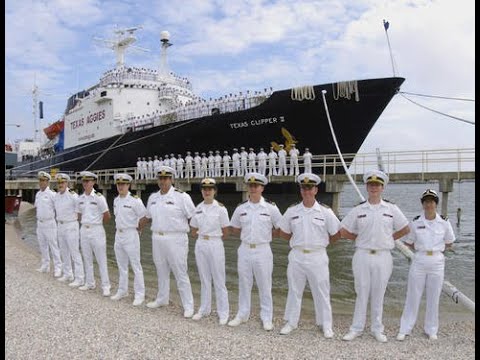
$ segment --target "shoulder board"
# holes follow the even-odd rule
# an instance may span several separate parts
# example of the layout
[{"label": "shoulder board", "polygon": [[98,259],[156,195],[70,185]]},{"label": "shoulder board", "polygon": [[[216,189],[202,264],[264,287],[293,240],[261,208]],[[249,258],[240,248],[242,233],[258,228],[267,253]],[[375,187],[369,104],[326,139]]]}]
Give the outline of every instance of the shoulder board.
[{"label": "shoulder board", "polygon": [[414,217],[413,220],[414,221],[418,220],[420,217],[420,215],[418,215]]},{"label": "shoulder board", "polygon": [[99,196],[103,196],[104,195],[100,192],[95,191],[95,194]]},{"label": "shoulder board", "polygon": [[440,215],[441,218],[446,221],[448,220],[448,216]]},{"label": "shoulder board", "polygon": [[175,187],[175,191],[181,193],[185,192],[181,190],[180,190],[176,188]]},{"label": "shoulder board", "polygon": [[56,191],[57,190],[51,189],[50,190],[55,193]]},{"label": "shoulder board", "polygon": [[328,208],[331,208],[329,206],[323,203],[320,203],[321,206]]},{"label": "shoulder board", "polygon": [[222,207],[226,207],[225,206],[223,203],[217,201],[218,205]]},{"label": "shoulder board", "polygon": [[301,203],[299,202],[297,202],[292,204],[288,207],[290,208],[291,207],[293,207],[297,205]]},{"label": "shoulder board", "polygon": [[73,194],[77,193],[73,190],[71,189],[70,189],[69,192]]},{"label": "shoulder board", "polygon": [[276,205],[275,202],[271,201],[267,199],[265,199],[266,202],[273,205]]},{"label": "shoulder board", "polygon": [[395,204],[393,202],[387,199],[381,199],[384,201],[388,203]]},{"label": "shoulder board", "polygon": [[357,204],[358,205],[356,206],[361,205],[367,202],[367,200],[365,200]]},{"label": "shoulder board", "polygon": [[140,197],[137,195],[133,195],[131,196],[137,199]]},{"label": "shoulder board", "polygon": [[246,200],[242,202],[237,205],[238,206],[244,204],[248,202],[248,200]]}]

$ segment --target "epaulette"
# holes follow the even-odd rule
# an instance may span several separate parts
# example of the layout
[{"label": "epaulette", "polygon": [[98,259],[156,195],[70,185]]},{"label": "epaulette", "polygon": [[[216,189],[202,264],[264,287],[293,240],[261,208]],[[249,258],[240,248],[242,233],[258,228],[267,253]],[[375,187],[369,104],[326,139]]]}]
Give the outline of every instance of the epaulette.
[{"label": "epaulette", "polygon": [[69,191],[71,194],[75,194],[77,192],[73,191],[75,190],[69,189]]},{"label": "epaulette", "polygon": [[275,206],[276,205],[275,202],[271,201],[267,199],[265,199],[266,202]]},{"label": "epaulette", "polygon": [[413,220],[414,221],[418,220],[420,217],[420,215],[418,215],[414,217]]},{"label": "epaulette", "polygon": [[53,192],[55,192],[57,191],[53,189],[49,189]]},{"label": "epaulette", "polygon": [[292,204],[287,208],[293,207],[301,203],[299,202],[297,202]]},{"label": "epaulette", "polygon": [[95,191],[95,195],[96,194],[99,196],[103,196],[103,194],[101,192]]},{"label": "epaulette", "polygon": [[331,209],[329,208],[331,207],[323,203],[320,203],[321,206]]},{"label": "epaulette", "polygon": [[394,204],[395,203],[387,199],[381,199],[384,201],[388,203]]},{"label": "epaulette", "polygon": [[248,202],[250,200],[246,200],[242,202],[237,205],[238,206],[239,206]]},{"label": "epaulette", "polygon": [[440,215],[441,218],[446,221],[448,220],[448,216]]},{"label": "epaulette", "polygon": [[365,200],[357,204],[358,205],[356,206],[361,205],[367,202],[367,200]]},{"label": "epaulette", "polygon": [[140,197],[137,195],[133,195],[131,196],[137,199]]},{"label": "epaulette", "polygon": [[184,193],[184,191],[180,190],[176,188],[175,187],[175,191],[179,192],[180,193]]},{"label": "epaulette", "polygon": [[226,207],[225,206],[223,203],[217,201],[218,205],[222,207]]}]

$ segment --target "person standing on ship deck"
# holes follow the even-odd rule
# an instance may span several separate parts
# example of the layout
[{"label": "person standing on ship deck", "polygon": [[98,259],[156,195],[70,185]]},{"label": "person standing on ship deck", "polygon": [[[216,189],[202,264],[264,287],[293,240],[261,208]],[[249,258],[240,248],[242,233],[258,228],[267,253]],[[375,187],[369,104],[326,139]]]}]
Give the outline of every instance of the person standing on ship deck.
[{"label": "person standing on ship deck", "polygon": [[117,292],[110,299],[116,301],[128,296],[128,264],[130,264],[134,273],[134,293],[135,291],[133,306],[139,306],[144,302],[145,292],[144,277],[140,259],[140,234],[145,223],[146,209],[141,199],[137,196],[132,196],[129,190],[132,179],[128,174],[122,173],[114,174],[114,180],[119,195],[114,200],[114,211],[116,232],[115,237],[114,248],[119,274],[119,283]]},{"label": "person standing on ship deck", "polygon": [[322,321],[316,324],[322,327],[325,338],[332,338],[334,334],[332,328],[332,311],[330,298],[329,260],[326,250],[327,246],[340,238],[340,222],[331,209],[325,205],[317,203],[315,196],[318,192],[318,186],[321,181],[320,177],[311,173],[305,173],[298,176],[297,182],[299,183],[302,202],[289,207],[280,221],[280,236],[288,241],[291,249],[288,256],[287,276],[288,280],[288,294],[284,318],[287,322],[279,334],[286,335],[297,328],[301,310],[301,303],[304,290],[307,280],[313,297],[315,308],[316,318]]},{"label": "person standing on ship deck", "polygon": [[177,163],[177,169],[176,167],[177,173],[177,177],[180,178],[184,178],[184,170],[183,172],[185,160],[183,159],[181,154],[178,154]]},{"label": "person standing on ship deck", "polygon": [[152,179],[155,173],[156,175],[156,173],[161,165],[161,164],[160,160],[159,160],[157,155],[154,156],[153,164],[153,168]]},{"label": "person standing on ship deck", "polygon": [[268,155],[269,162],[268,163],[269,167],[268,168],[268,176],[275,176],[277,175],[276,164],[276,160],[278,156],[273,147],[270,147],[270,151]]},{"label": "person standing on ship deck", "polygon": [[148,157],[147,166],[147,179],[153,179],[153,162],[152,157]]},{"label": "person standing on ship deck", "polygon": [[185,177],[189,179],[193,178],[193,158],[190,151],[187,151],[187,154],[185,158],[186,172]]},{"label": "person standing on ship deck", "polygon": [[214,177],[215,175],[215,167],[214,169],[215,158],[213,154],[213,151],[209,151],[208,162],[208,173],[205,175],[209,177]]},{"label": "person standing on ship deck", "polygon": [[263,148],[260,148],[260,150],[258,154],[257,153],[258,165],[258,172],[263,175],[265,176],[266,174],[266,163],[267,155],[264,151]]},{"label": "person standing on ship deck", "polygon": [[221,171],[222,157],[219,150],[216,150],[215,152],[216,154],[214,158],[215,158],[215,168],[214,173],[215,177],[220,177],[221,175]]},{"label": "person standing on ship deck", "polygon": [[238,281],[239,291],[238,312],[234,319],[229,322],[229,326],[237,326],[249,319],[251,307],[251,292],[254,278],[257,284],[260,301],[260,314],[264,330],[269,331],[273,329],[272,273],[273,269],[273,256],[270,245],[273,236],[278,236],[278,225],[282,216],[278,208],[275,204],[264,199],[262,195],[268,180],[265,176],[258,173],[247,173],[244,178],[244,182],[248,185],[249,200],[238,205],[232,216],[230,224],[234,234],[240,234],[241,243],[238,249]]},{"label": "person standing on ship deck", "polygon": [[240,155],[237,148],[235,148],[233,149],[232,160],[232,165],[233,169],[232,176],[233,177],[241,176],[240,163]]},{"label": "person standing on ship deck", "polygon": [[241,159],[240,166],[240,176],[244,176],[247,172],[247,165],[248,155],[246,151],[245,152],[245,147],[241,147],[240,150],[240,161]]},{"label": "person standing on ship deck", "polygon": [[421,195],[421,202],[424,211],[422,215],[416,216],[410,224],[410,236],[404,243],[416,251],[415,256],[410,266],[405,306],[401,318],[399,332],[396,339],[402,341],[410,334],[416,322],[423,291],[426,290],[426,307],[424,325],[424,331],[431,340],[436,340],[439,326],[439,302],[443,284],[445,263],[444,251],[451,248],[455,238],[452,226],[448,218],[437,213],[437,207],[439,200],[438,194],[434,190],[428,189]]},{"label": "person standing on ship deck", "polygon": [[210,178],[206,178],[201,181],[201,192],[204,200],[196,207],[195,212],[190,221],[190,226],[192,230],[192,236],[197,238],[195,246],[195,255],[199,276],[201,283],[201,303],[198,312],[193,316],[193,320],[199,320],[204,316],[211,314],[211,297],[212,279],[215,291],[217,310],[220,325],[226,325],[229,315],[229,307],[228,294],[226,286],[225,259],[225,252],[222,238],[224,239],[228,236],[229,224],[229,218],[227,210],[224,205],[215,200],[217,189],[215,180]]},{"label": "person standing on ship deck", "polygon": [[59,278],[62,274],[62,263],[58,245],[57,232],[57,226],[55,220],[55,208],[54,204],[56,195],[54,191],[49,188],[49,182],[51,179],[51,175],[44,171],[40,171],[38,174],[39,186],[40,190],[36,193],[35,198],[34,207],[36,208],[37,226],[36,232],[41,254],[41,266],[36,270],[39,272],[43,272],[48,273],[50,270],[50,250],[52,254],[54,267],[54,277]]},{"label": "person standing on ship deck", "polygon": [[[70,176],[59,172],[56,176],[58,187],[58,192],[54,199],[54,203],[57,223],[58,240],[63,266],[63,276],[57,280],[64,282],[67,281],[73,281],[68,285],[71,287],[78,287],[84,285],[85,279],[84,267],[82,258],[80,251],[79,237],[80,239],[78,216],[76,212],[76,206],[78,199],[78,194],[68,188],[68,181],[70,181]],[[74,264],[74,273],[72,270],[72,259]]]},{"label": "person standing on ship deck", "polygon": [[184,317],[189,318],[193,316],[194,308],[194,303],[190,280],[188,274],[188,234],[190,230],[188,222],[195,212],[195,207],[189,194],[174,188],[173,181],[176,171],[170,167],[163,166],[157,175],[159,191],[151,194],[147,203],[147,219],[151,219],[152,243],[152,253],[157,273],[158,283],[158,292],[155,300],[148,303],[146,307],[153,308],[168,305],[170,289],[170,272],[173,271],[184,310]]},{"label": "person standing on ship deck", "polygon": [[361,335],[365,327],[367,307],[370,298],[370,304],[371,330],[376,340],[380,342],[387,342],[387,338],[384,332],[384,326],[382,322],[383,302],[387,284],[392,272],[393,264],[391,251],[395,246],[395,241],[409,233],[408,221],[397,205],[381,198],[385,186],[388,182],[388,176],[379,169],[365,172],[364,178],[369,198],[355,207],[344,217],[341,223],[341,237],[355,241],[356,249],[352,261],[356,299],[353,321],[349,331],[342,339],[346,341],[350,341]]},{"label": "person standing on ship deck", "polygon": [[103,296],[110,296],[110,290],[111,286],[108,273],[106,249],[106,235],[103,223],[108,222],[111,217],[105,197],[100,193],[94,190],[94,185],[98,175],[88,171],[82,171],[80,175],[84,189],[84,193],[78,197],[76,211],[79,215],[81,224],[80,235],[81,248],[84,260],[86,279],[85,284],[78,288],[83,291],[86,290],[95,289],[94,266],[93,261],[94,255],[99,268],[103,293]]},{"label": "person standing on ship deck", "polygon": [[208,175],[208,158],[207,158],[205,153],[202,153],[201,162],[200,173],[200,177],[207,177]]},{"label": "person standing on ship deck", "polygon": [[137,165],[136,172],[136,180],[140,179],[141,178],[142,168],[142,162],[141,157],[138,157],[137,160],[136,167]]},{"label": "person standing on ship deck", "polygon": [[201,170],[201,157],[199,156],[199,152],[195,152],[194,155],[195,155],[193,159],[194,160],[195,178],[200,178]]},{"label": "person standing on ship deck", "polygon": [[299,151],[300,150],[296,149],[295,144],[291,144],[291,148],[289,152],[290,160],[290,176],[298,176],[299,174],[299,164],[298,159]]},{"label": "person standing on ship deck", "polygon": [[305,148],[305,151],[302,157],[303,157],[304,167],[304,173],[312,173],[312,155],[309,151],[309,148]]},{"label": "person standing on ship deck", "polygon": [[228,154],[228,151],[225,150],[224,152],[223,159],[223,176],[225,177],[229,177],[230,175],[230,162],[231,158]]},{"label": "person standing on ship deck", "polygon": [[287,166],[286,162],[286,158],[287,154],[283,144],[281,144],[279,145],[280,149],[278,152],[278,163],[279,161],[278,174],[280,176],[287,176],[288,174]]},{"label": "person standing on ship deck", "polygon": [[248,171],[251,172],[256,172],[256,155],[253,148],[249,148],[248,161]]}]

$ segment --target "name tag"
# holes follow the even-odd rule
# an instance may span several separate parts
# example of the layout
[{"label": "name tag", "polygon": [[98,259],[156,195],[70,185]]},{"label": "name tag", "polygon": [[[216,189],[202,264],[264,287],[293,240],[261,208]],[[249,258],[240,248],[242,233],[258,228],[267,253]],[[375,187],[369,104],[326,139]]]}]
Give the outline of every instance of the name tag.
[{"label": "name tag", "polygon": [[269,217],[270,215],[266,213],[262,213],[259,215],[264,216],[265,216]]},{"label": "name tag", "polygon": [[317,220],[326,221],[324,219],[315,217],[313,218]]},{"label": "name tag", "polygon": [[196,214],[201,214],[203,212],[201,211],[197,211]]},{"label": "name tag", "polygon": [[122,206],[125,208],[129,208],[129,209],[133,207],[126,205]]},{"label": "name tag", "polygon": [[151,204],[151,205],[155,205],[156,203],[154,200]]},{"label": "name tag", "polygon": [[417,226],[417,229],[424,229],[427,227],[423,226]]},{"label": "name tag", "polygon": [[290,219],[293,220],[300,218],[299,217],[299,216],[295,216]]},{"label": "name tag", "polygon": [[358,215],[357,218],[363,218],[367,216],[366,214],[360,214],[362,215]]},{"label": "name tag", "polygon": [[171,201],[167,201],[166,204],[173,205],[174,205],[174,202]]},{"label": "name tag", "polygon": [[248,214],[245,212],[246,213],[241,213],[240,216],[244,216]]},{"label": "name tag", "polygon": [[384,216],[388,217],[393,218],[393,215],[384,213],[383,216]]},{"label": "name tag", "polygon": [[90,202],[90,204],[97,205],[97,203],[95,202]]}]

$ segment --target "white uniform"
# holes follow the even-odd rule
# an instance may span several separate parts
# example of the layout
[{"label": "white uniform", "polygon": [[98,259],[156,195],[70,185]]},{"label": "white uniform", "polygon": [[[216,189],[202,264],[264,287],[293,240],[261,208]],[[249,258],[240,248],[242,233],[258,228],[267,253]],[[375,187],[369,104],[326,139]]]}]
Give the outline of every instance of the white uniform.
[{"label": "white uniform", "polygon": [[139,220],[146,215],[146,209],[141,199],[136,196],[132,196],[130,192],[125,197],[117,196],[114,200],[114,210],[116,231],[114,248],[119,274],[119,285],[117,294],[123,295],[128,293],[128,267],[129,261],[134,273],[134,285],[135,299],[144,299],[145,295],[145,289],[143,271],[141,264],[139,232],[137,231]]},{"label": "white uniform", "polygon": [[149,160],[147,162],[147,179],[152,179],[154,178],[153,167],[153,162],[151,158],[149,158]]},{"label": "white uniform", "polygon": [[240,153],[240,176],[244,176],[247,172],[247,163],[248,155],[246,151],[244,150],[243,149]]},{"label": "white uniform", "polygon": [[106,235],[103,223],[103,214],[108,211],[108,206],[105,197],[100,193],[93,190],[88,196],[85,192],[78,197],[77,206],[77,212],[81,214],[81,219],[80,238],[82,254],[83,254],[86,277],[86,281],[85,285],[90,288],[94,288],[95,284],[93,258],[94,255],[99,268],[101,280],[101,285],[104,292],[109,292],[111,287],[108,272],[106,250]]},{"label": "white uniform", "polygon": [[57,228],[55,220],[55,212],[54,201],[56,193],[48,187],[43,191],[39,191],[36,193],[34,205],[36,207],[37,227],[37,238],[41,254],[41,271],[48,272],[50,268],[50,250],[52,254],[55,274],[61,274],[62,268],[62,263],[59,250],[57,236]]},{"label": "white uniform", "polygon": [[215,290],[217,311],[220,320],[226,320],[229,315],[229,308],[228,293],[226,288],[225,261],[225,254],[222,236],[222,228],[229,227],[229,219],[227,209],[221,204],[214,200],[212,204],[201,203],[195,208],[195,213],[190,222],[190,226],[198,229],[198,236],[195,247],[195,256],[201,283],[201,304],[198,313],[204,316],[210,314],[211,310],[211,297],[212,279]]},{"label": "white uniform", "polygon": [[214,173],[215,177],[219,177],[221,176],[221,172],[222,156],[217,153],[214,158],[215,162],[215,168]]},{"label": "white uniform", "polygon": [[278,174],[279,176],[286,175],[284,176],[288,175],[288,172],[286,164],[286,158],[287,154],[285,150],[282,147],[278,152],[278,163],[279,161]]},{"label": "white uniform", "polygon": [[275,176],[277,175],[276,164],[276,160],[278,156],[276,152],[272,150],[271,150],[268,156],[269,161],[268,162],[268,167],[269,171],[268,172],[268,176]]},{"label": "white uniform", "polygon": [[207,176],[210,177],[214,177],[215,175],[215,167],[214,169],[215,163],[215,158],[213,155],[213,153],[210,153],[210,154],[207,159],[208,159],[208,171]]},{"label": "white uniform", "polygon": [[306,151],[303,155],[304,168],[304,172],[307,173],[311,173],[312,171],[312,154],[308,151]]},{"label": "white uniform", "polygon": [[260,316],[263,322],[272,322],[273,314],[273,306],[271,289],[272,285],[273,257],[270,245],[272,238],[272,227],[278,228],[278,224],[282,216],[278,208],[275,204],[268,202],[262,197],[259,203],[254,203],[247,201],[239,205],[235,210],[230,223],[232,227],[241,229],[241,244],[238,249],[239,300],[237,317],[245,321],[249,319],[251,306],[251,293],[254,277],[257,284],[260,300]]},{"label": "white uniform", "polygon": [[158,282],[158,290],[156,301],[159,304],[168,304],[169,300],[170,286],[170,270],[174,273],[184,310],[193,312],[194,302],[187,268],[188,246],[188,238],[187,234],[190,230],[188,220],[194,215],[195,207],[191,198],[187,193],[177,190],[172,186],[166,194],[161,194],[160,191],[151,194],[148,200],[147,207],[147,218],[152,218],[151,232],[152,230],[152,253],[157,272]]},{"label": "white uniform", "polygon": [[156,174],[157,173],[159,168],[160,168],[161,165],[162,167],[162,163],[158,158],[153,161],[153,171],[152,178],[155,178]]},{"label": "white uniform", "polygon": [[279,224],[281,230],[288,234],[292,234],[290,241],[291,250],[288,256],[287,276],[288,280],[288,294],[284,318],[292,327],[296,328],[300,317],[301,303],[306,281],[308,281],[314,302],[317,321],[321,319],[321,323],[316,322],[323,327],[323,331],[332,330],[332,310],[330,300],[329,261],[326,248],[329,244],[329,235],[335,235],[340,229],[340,222],[331,209],[321,205],[316,201],[313,207],[307,208],[301,203],[288,208]]},{"label": "white uniform", "polygon": [[203,177],[208,176],[208,159],[206,156],[202,156],[201,160],[200,177]]},{"label": "white uniform", "polygon": [[177,177],[180,178],[184,178],[184,173],[183,168],[184,170],[184,164],[185,162],[183,158],[181,157],[180,157],[176,160],[176,164],[177,168],[176,169],[177,173]]},{"label": "white uniform", "polygon": [[200,178],[201,176],[201,169],[200,171],[201,165],[201,157],[197,154],[194,158],[195,178]]},{"label": "white uniform", "polygon": [[137,168],[136,169],[136,178],[137,180],[141,178],[143,162],[139,159],[136,164]]},{"label": "white uniform", "polygon": [[186,172],[185,176],[188,178],[193,178],[193,158],[192,156],[188,154],[185,158]]},{"label": "white uniform", "polygon": [[384,329],[382,319],[384,295],[393,267],[391,251],[395,246],[392,234],[408,225],[408,221],[405,216],[396,205],[382,199],[379,204],[373,205],[366,201],[353,208],[343,219],[341,223],[342,227],[351,233],[358,235],[355,241],[356,250],[352,260],[355,291],[357,295],[353,320],[350,331],[357,332],[362,332],[365,326],[367,306],[370,298],[371,306],[371,329],[373,333],[383,333]]},{"label": "white uniform", "polygon": [[[78,216],[76,212],[76,206],[78,199],[78,195],[74,191],[67,188],[63,193],[58,192],[54,199],[54,203],[56,214],[58,239],[63,265],[63,276],[68,279],[77,281],[80,285],[84,284],[85,278],[83,261],[80,253],[79,240],[80,235],[79,230]],[[72,272],[72,259],[74,264],[74,272]]]},{"label": "white uniform", "polygon": [[439,324],[439,301],[444,279],[444,271],[445,261],[443,253],[445,249],[445,244],[452,244],[455,240],[455,236],[451,224],[449,220],[444,220],[438,213],[435,219],[428,221],[423,214],[410,223],[410,236],[406,243],[410,244],[414,244],[416,252],[409,271],[408,283],[406,301],[400,323],[400,333],[406,334],[410,334],[415,324],[420,304],[424,289],[426,289],[426,308],[424,324],[424,330],[427,335],[437,335]]},{"label": "white uniform", "polygon": [[267,155],[263,150],[259,152],[257,156],[258,162],[258,172],[263,175],[267,174],[266,173],[266,163]]},{"label": "white uniform", "polygon": [[232,176],[241,176],[240,163],[240,155],[238,152],[234,152],[232,155],[232,161],[233,171]]},{"label": "white uniform", "polygon": [[251,150],[248,154],[248,172],[256,172],[256,154],[252,151]]},{"label": "white uniform", "polygon": [[225,153],[223,157],[223,176],[225,177],[229,177],[230,175],[230,163],[231,157],[227,154]]},{"label": "white uniform", "polygon": [[295,176],[299,175],[299,167],[298,158],[299,150],[295,148],[293,148],[289,151],[290,159],[290,176],[296,175]]}]

